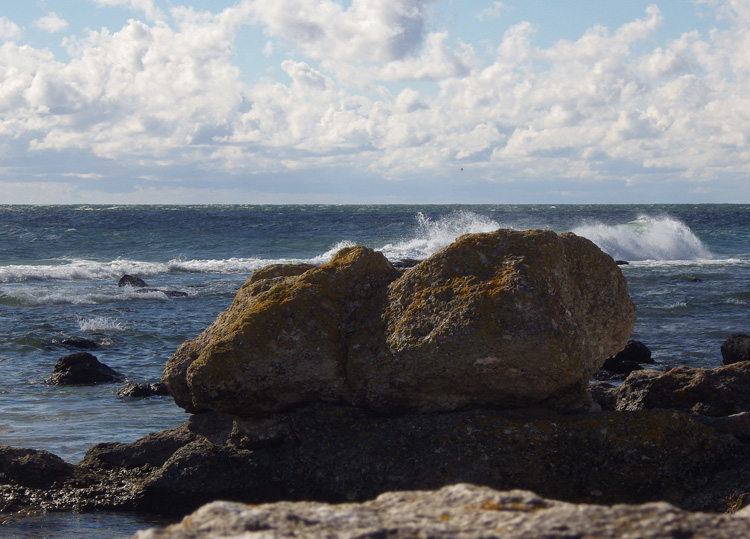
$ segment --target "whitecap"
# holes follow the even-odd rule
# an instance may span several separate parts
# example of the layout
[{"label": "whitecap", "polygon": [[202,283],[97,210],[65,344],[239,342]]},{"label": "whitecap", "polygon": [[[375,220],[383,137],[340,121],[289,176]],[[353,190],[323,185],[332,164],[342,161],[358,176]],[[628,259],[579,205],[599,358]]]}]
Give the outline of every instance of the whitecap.
[{"label": "whitecap", "polygon": [[711,252],[686,224],[672,217],[652,217],[644,215],[626,224],[611,225],[600,223],[588,223],[572,229],[574,233],[589,239],[614,258],[630,261],[685,261],[710,260],[713,256]]},{"label": "whitecap", "polygon": [[95,317],[91,318],[79,318],[78,322],[80,330],[87,333],[120,333],[126,331],[126,327],[118,318],[100,317]]},{"label": "whitecap", "polygon": [[492,219],[470,211],[456,211],[435,221],[420,211],[416,216],[416,224],[414,236],[395,243],[386,244],[379,249],[390,259],[424,259],[435,253],[439,249],[452,243],[459,237],[465,234],[485,232],[489,232],[499,229],[500,225]]}]

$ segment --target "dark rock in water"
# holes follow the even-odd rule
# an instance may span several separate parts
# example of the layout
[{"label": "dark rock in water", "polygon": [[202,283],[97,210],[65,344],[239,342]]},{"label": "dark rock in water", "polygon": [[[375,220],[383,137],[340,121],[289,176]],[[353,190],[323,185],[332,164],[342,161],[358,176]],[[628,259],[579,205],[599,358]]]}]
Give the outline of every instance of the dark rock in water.
[{"label": "dark rock in water", "polygon": [[636,370],[641,370],[642,368],[637,362],[633,361],[617,359],[615,355],[607,358],[601,368],[603,370],[612,372],[618,374],[628,374]]},{"label": "dark rock in water", "polygon": [[74,466],[66,462],[49,452],[30,449],[19,449],[0,445],[0,483],[6,484],[10,483],[21,486],[36,488],[48,488],[57,482],[67,479],[73,475]]},{"label": "dark rock in water", "polygon": [[140,278],[133,276],[125,274],[120,279],[118,283],[118,287],[122,287],[129,286],[139,288],[144,288],[148,286],[145,281]]},{"label": "dark rock in water", "polygon": [[627,411],[661,408],[680,409],[707,416],[725,416],[750,411],[750,362],[739,362],[713,369],[677,367],[665,372],[645,370],[632,373],[623,383],[618,391],[617,410]]},{"label": "dark rock in water", "polygon": [[629,262],[627,261],[621,260],[617,260],[615,261],[617,265],[629,265]]},{"label": "dark rock in water", "polygon": [[639,341],[633,340],[628,340],[628,342],[624,349],[616,354],[614,358],[620,361],[631,361],[640,364],[652,364],[654,363],[651,352],[645,344]]},{"label": "dark rock in water", "polygon": [[138,532],[131,539],[248,539],[252,537],[295,538],[409,538],[414,537],[478,539],[518,539],[541,538],[552,539],[637,537],[641,539],[687,538],[720,539],[746,537],[750,524],[750,513],[746,510],[730,515],[685,512],[667,503],[604,507],[600,505],[577,505],[543,498],[529,491],[517,490],[504,492],[466,483],[462,483],[431,491],[412,491],[390,492],[360,504],[332,505],[312,502],[271,504],[258,507],[223,501],[213,502],[166,529],[151,529]]},{"label": "dark rock in water", "polygon": [[[594,378],[598,380],[617,379],[623,379],[631,372],[642,369],[641,364],[648,363],[653,363],[650,351],[641,341],[629,340],[625,348],[613,356],[608,357],[605,361],[600,370]],[[608,373],[612,373],[619,376],[612,376]]]},{"label": "dark rock in water", "polygon": [[721,346],[721,353],[723,360],[723,364],[727,365],[739,362],[750,361],[750,336],[743,334],[732,334]]},{"label": "dark rock in water", "polygon": [[149,384],[133,382],[128,382],[117,391],[117,395],[121,397],[128,397],[141,398],[155,396],[168,396],[169,394],[168,388],[161,382]]},{"label": "dark rock in water", "polygon": [[91,340],[79,337],[68,337],[59,342],[61,343],[59,344],[69,347],[81,349],[96,349],[99,347],[97,343]]},{"label": "dark rock in water", "polygon": [[116,382],[124,380],[124,376],[106,365],[99,362],[97,358],[86,351],[62,357],[58,360],[54,368],[53,374],[46,382],[53,385],[67,385],[90,384]]}]

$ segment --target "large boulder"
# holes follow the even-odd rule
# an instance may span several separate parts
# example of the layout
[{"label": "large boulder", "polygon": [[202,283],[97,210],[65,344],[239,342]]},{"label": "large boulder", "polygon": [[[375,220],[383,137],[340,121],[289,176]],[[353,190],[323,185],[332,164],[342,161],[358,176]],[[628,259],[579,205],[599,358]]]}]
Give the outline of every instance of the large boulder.
[{"label": "large boulder", "polygon": [[186,517],[182,522],[163,529],[154,529],[137,532],[132,539],[177,539],[330,538],[371,537],[410,538],[414,537],[526,539],[543,537],[549,539],[634,537],[650,539],[701,537],[707,539],[746,538],[750,524],[750,510],[744,509],[732,515],[688,513],[666,503],[606,506],[594,505],[576,505],[543,498],[531,492],[518,490],[502,492],[469,484],[457,484],[434,491],[407,491],[386,493],[373,500],[358,504],[332,505],[308,502],[291,503],[287,502],[258,506],[227,502],[215,502]]},{"label": "large boulder", "polygon": [[563,407],[578,401],[585,392],[586,383],[606,357],[622,349],[633,329],[636,310],[627,293],[627,283],[613,260],[590,241],[574,235],[542,231],[499,230],[493,233],[466,235],[412,269],[390,285],[384,314],[385,340],[375,348],[360,347],[369,353],[351,353],[347,370],[356,392],[371,409],[444,411],[479,405],[522,407],[549,401]]},{"label": "large boulder", "polygon": [[327,264],[317,267],[275,267],[257,273],[239,290],[233,303],[202,335],[182,345],[165,367],[163,378],[178,405],[189,411],[213,410],[241,417],[265,414],[316,401],[353,404],[384,412],[446,411],[479,406],[519,407],[547,403],[563,408],[581,404],[587,381],[607,357],[621,350],[632,332],[635,314],[624,277],[614,261],[591,242],[575,235],[541,231],[498,230],[492,233],[467,235],[402,274],[379,253],[363,247],[344,248]]}]

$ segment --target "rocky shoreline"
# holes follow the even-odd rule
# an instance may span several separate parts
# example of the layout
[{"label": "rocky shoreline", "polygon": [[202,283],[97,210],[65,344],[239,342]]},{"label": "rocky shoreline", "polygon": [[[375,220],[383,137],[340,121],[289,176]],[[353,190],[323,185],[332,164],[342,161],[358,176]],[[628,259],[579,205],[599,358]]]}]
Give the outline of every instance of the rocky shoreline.
[{"label": "rocky shoreline", "polygon": [[[620,537],[626,532],[641,537],[733,536],[738,529],[749,530],[746,510],[731,517],[699,513],[739,510],[750,482],[750,363],[746,361],[748,340],[734,334],[722,348],[726,365],[712,369],[640,369],[650,358],[643,344],[625,341],[632,331],[635,312],[619,267],[590,242],[565,233],[502,231],[466,236],[424,262],[399,270],[373,250],[348,248],[321,267],[281,266],[257,271],[238,293],[233,305],[200,336],[184,344],[166,366],[163,381],[178,404],[192,414],[185,424],[129,442],[94,445],[75,466],[43,451],[0,447],[0,512],[120,510],[184,515],[216,500],[266,505],[261,509],[225,503],[211,504],[170,530],[138,533],[138,538],[231,537],[257,531],[260,535],[407,536],[419,529],[431,536],[534,537],[534,529],[548,537]],[[609,355],[608,365],[625,380],[619,385],[591,381]]]}]

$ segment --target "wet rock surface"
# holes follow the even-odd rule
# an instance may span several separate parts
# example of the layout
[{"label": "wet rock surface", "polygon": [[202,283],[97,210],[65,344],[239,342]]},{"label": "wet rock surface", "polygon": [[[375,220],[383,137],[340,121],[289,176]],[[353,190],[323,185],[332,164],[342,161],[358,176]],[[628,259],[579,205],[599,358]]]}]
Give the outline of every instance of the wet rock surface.
[{"label": "wet rock surface", "polygon": [[81,352],[61,357],[54,366],[53,374],[46,382],[52,385],[81,385],[86,384],[109,383],[123,381],[125,376],[106,365],[98,361],[96,357],[87,352]]}]

